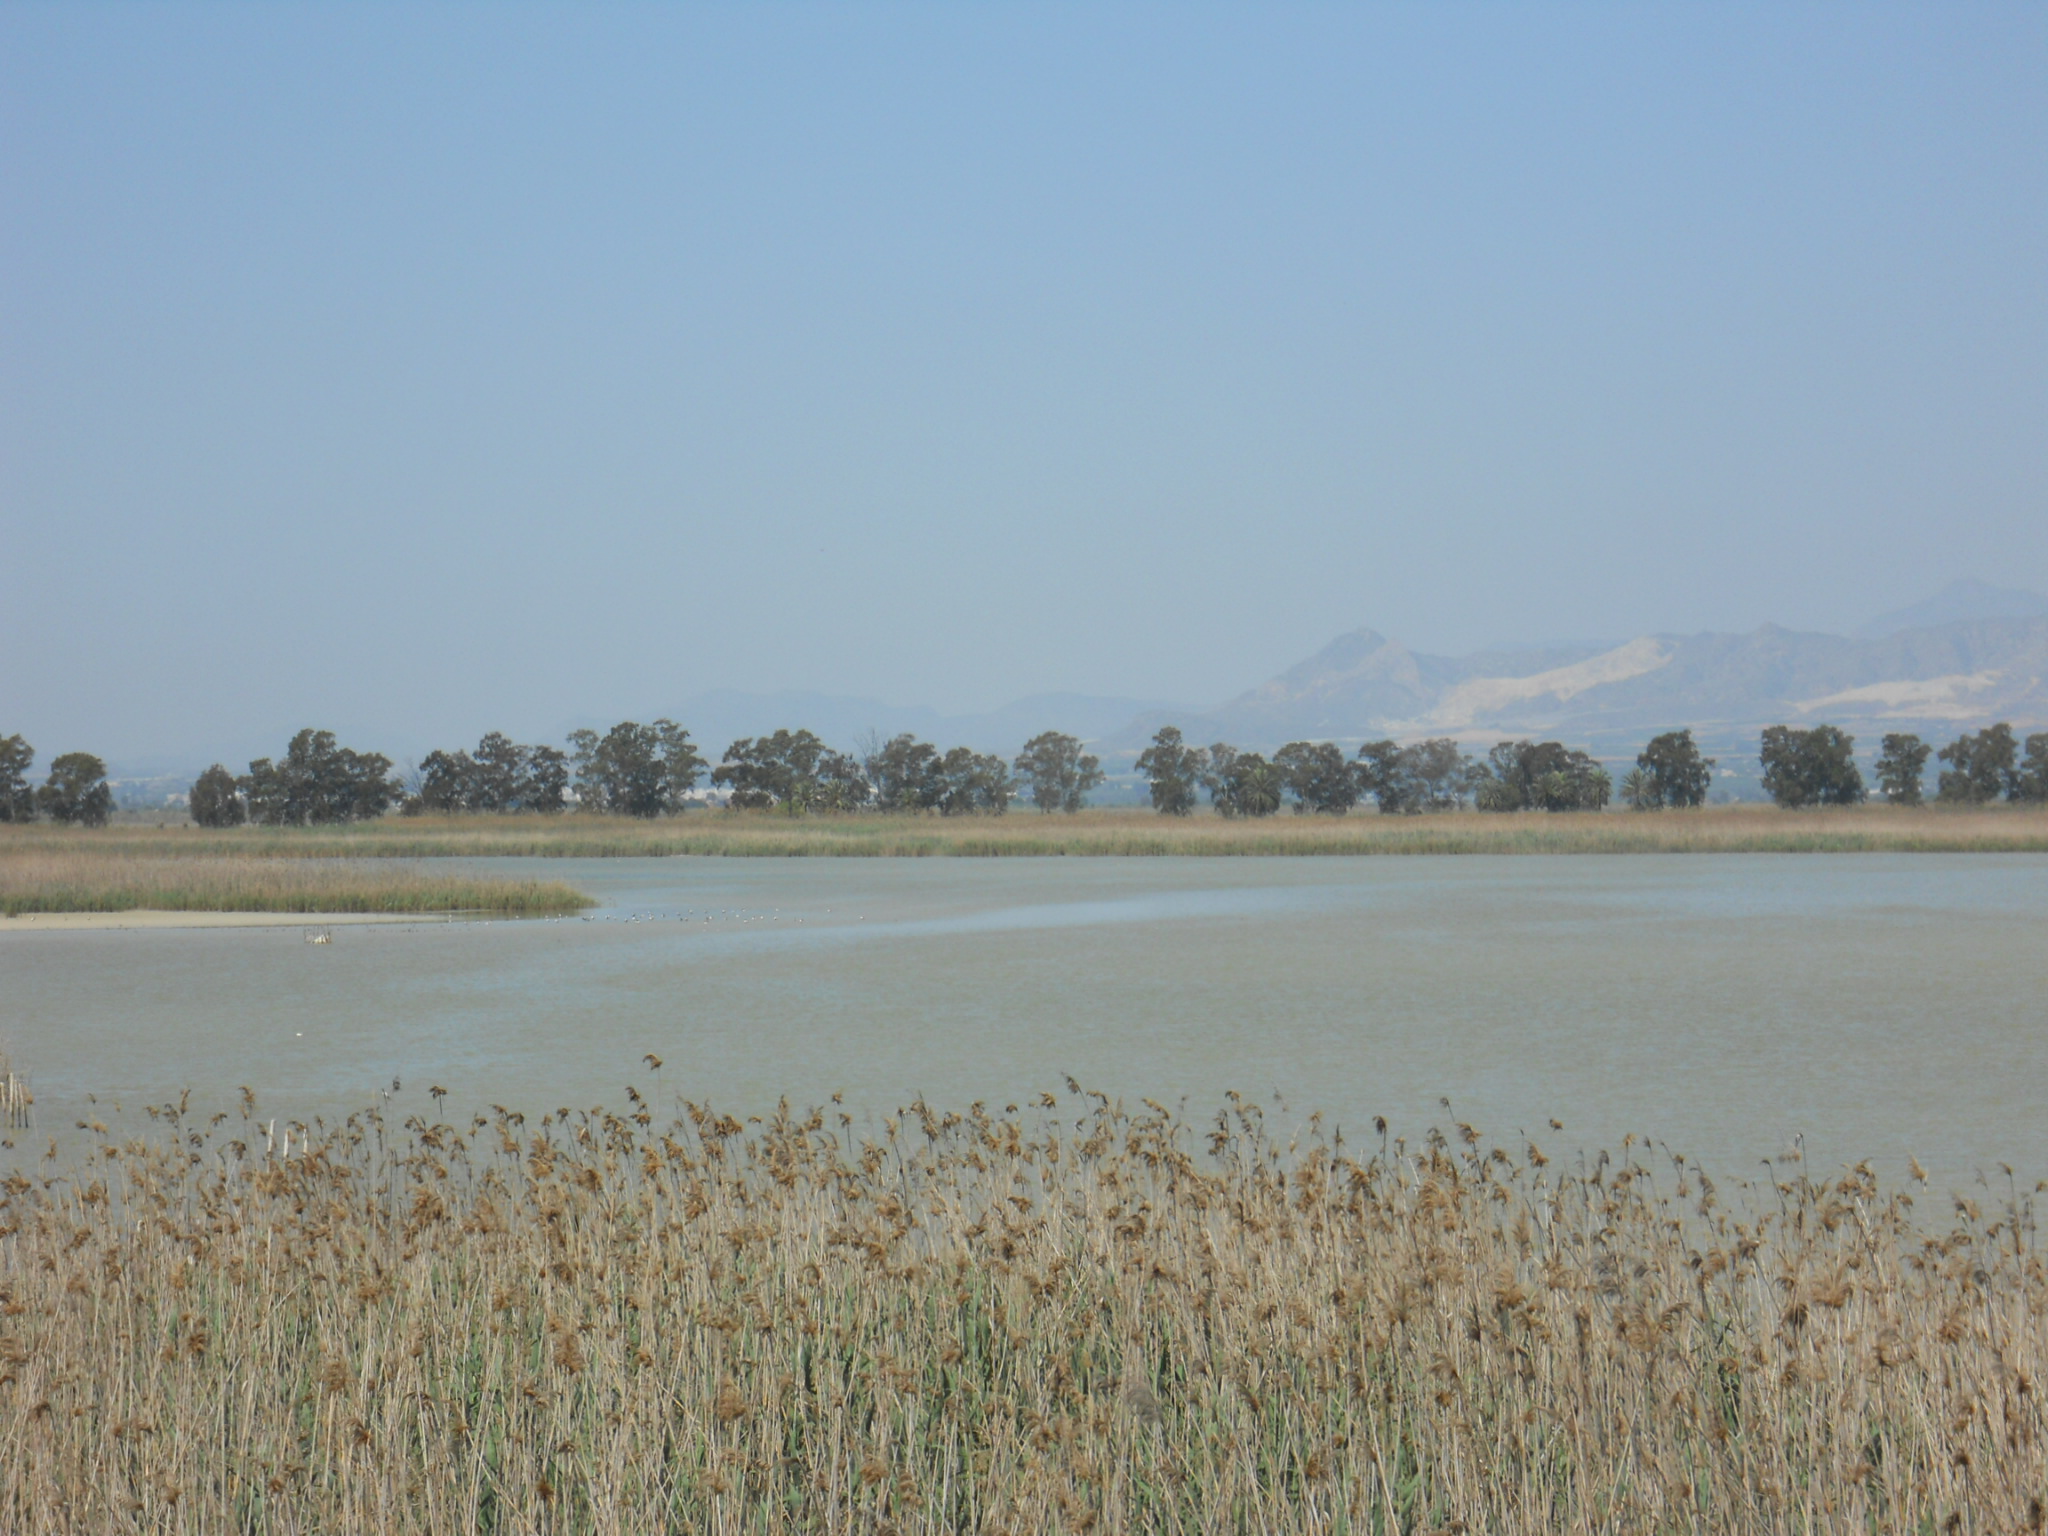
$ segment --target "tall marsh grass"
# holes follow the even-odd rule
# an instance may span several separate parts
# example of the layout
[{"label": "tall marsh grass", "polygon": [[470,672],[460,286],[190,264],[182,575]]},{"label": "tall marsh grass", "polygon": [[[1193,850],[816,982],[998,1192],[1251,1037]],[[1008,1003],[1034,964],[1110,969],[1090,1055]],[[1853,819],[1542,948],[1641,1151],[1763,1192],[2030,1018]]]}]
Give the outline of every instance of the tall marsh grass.
[{"label": "tall marsh grass", "polygon": [[169,857],[239,853],[266,857],[609,856],[1070,856],[1684,853],[1747,852],[2048,852],[2048,810],[2008,807],[1903,809],[1881,806],[1790,812],[1768,807],[1743,806],[1656,813],[1378,815],[1370,811],[1334,818],[1282,814],[1256,821],[1161,817],[1148,810],[1106,809],[1050,818],[1025,809],[1000,818],[855,815],[796,817],[700,809],[659,822],[580,815],[392,818],[341,827],[231,829],[113,827],[80,831],[42,825],[0,826],[0,857],[39,847],[88,847]]},{"label": "tall marsh grass", "polygon": [[138,849],[135,844],[49,841],[7,847],[0,855],[0,915],[134,911],[404,914],[475,911],[522,915],[569,912],[592,904],[589,898],[562,882],[438,875],[385,860],[304,859],[212,850],[174,857]]},{"label": "tall marsh grass", "polygon": [[1774,1183],[1724,1194],[1696,1165],[1636,1142],[1586,1163],[1460,1129],[1417,1146],[1309,1132],[1277,1146],[1252,1107],[1234,1100],[1210,1127],[1077,1094],[1026,1113],[911,1109],[870,1129],[829,1111],[741,1120],[696,1106],[667,1124],[629,1090],[629,1114],[559,1110],[533,1123],[502,1109],[458,1125],[361,1113],[340,1126],[281,1129],[253,1109],[205,1120],[162,1105],[155,1136],[108,1132],[86,1165],[0,1185],[0,1527],[25,1531],[450,1532],[2016,1532],[2042,1529],[2048,1295],[2029,1194],[1881,1189],[1869,1171],[1780,1166]]}]

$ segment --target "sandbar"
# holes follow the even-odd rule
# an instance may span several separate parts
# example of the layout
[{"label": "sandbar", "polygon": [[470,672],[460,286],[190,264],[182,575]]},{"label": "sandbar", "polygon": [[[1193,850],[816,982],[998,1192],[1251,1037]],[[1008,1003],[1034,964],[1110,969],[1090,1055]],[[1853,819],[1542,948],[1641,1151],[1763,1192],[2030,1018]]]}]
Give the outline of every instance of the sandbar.
[{"label": "sandbar", "polygon": [[448,921],[450,913],[315,913],[196,911],[137,909],[117,912],[39,913],[0,917],[0,935],[16,932],[42,932],[96,930],[200,928],[228,928],[274,926],[321,928],[367,923]]}]

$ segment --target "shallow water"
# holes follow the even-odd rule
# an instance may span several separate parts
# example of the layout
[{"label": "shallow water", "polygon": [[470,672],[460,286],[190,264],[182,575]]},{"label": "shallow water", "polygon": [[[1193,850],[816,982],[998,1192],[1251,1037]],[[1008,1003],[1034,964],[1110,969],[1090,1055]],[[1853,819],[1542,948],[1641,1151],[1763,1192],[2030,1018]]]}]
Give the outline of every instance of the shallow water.
[{"label": "shallow water", "polygon": [[568,878],[604,901],[592,920],[348,926],[317,947],[293,929],[38,933],[0,924],[0,1039],[34,1076],[40,1152],[52,1131],[193,1088],[195,1106],[227,1108],[238,1084],[254,1085],[268,1114],[303,1117],[363,1107],[400,1078],[399,1112],[430,1112],[429,1086],[448,1087],[446,1117],[494,1102],[528,1109],[624,1103],[624,1084],[758,1112],[784,1094],[801,1106],[840,1091],[861,1112],[885,1111],[922,1091],[935,1105],[1020,1102],[1072,1074],[1088,1086],[1211,1110],[1229,1088],[1300,1114],[1319,1107],[1357,1141],[1377,1113],[1411,1135],[1455,1117],[1503,1139],[1525,1128],[1555,1154],[1646,1133],[1741,1177],[1802,1133],[1809,1168],[1872,1158],[1893,1179],[1910,1152],[1953,1182],[2009,1162],[2029,1181],[2048,1172],[2048,857],[1715,855],[1536,858],[490,861],[480,869]]}]

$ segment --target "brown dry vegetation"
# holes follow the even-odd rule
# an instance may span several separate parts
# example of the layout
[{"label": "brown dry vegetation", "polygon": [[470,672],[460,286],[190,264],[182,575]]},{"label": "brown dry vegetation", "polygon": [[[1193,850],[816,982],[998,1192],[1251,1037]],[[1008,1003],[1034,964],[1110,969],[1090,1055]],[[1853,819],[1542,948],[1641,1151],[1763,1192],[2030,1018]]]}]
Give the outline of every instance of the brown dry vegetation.
[{"label": "brown dry vegetation", "polygon": [[1859,1168],[1811,1182],[1797,1165],[1728,1204],[1695,1166],[1633,1144],[1586,1167],[1460,1132],[1422,1145],[1268,1144],[1256,1110],[1234,1102],[1202,1136],[1155,1105],[1130,1115],[1092,1095],[1019,1114],[909,1112],[867,1133],[831,1112],[742,1122],[700,1108],[664,1125],[638,1108],[394,1127],[371,1114],[273,1146],[250,1109],[200,1125],[165,1105],[156,1139],[114,1137],[68,1178],[13,1176],[0,1209],[0,1527],[28,1531],[1696,1532],[2040,1530],[2044,1489],[2044,1279],[2029,1196],[1914,1202]]},{"label": "brown dry vegetation", "polygon": [[0,853],[0,915],[155,910],[199,912],[390,913],[484,912],[525,915],[573,911],[592,904],[588,897],[561,882],[437,875],[385,860],[308,859],[210,851],[176,857],[157,854],[147,844],[39,839],[5,846]]},{"label": "brown dry vegetation", "polygon": [[1695,811],[1384,816],[1368,811],[1338,818],[1285,814],[1248,822],[1204,814],[1180,819],[1134,809],[1100,809],[1069,816],[1015,810],[1002,818],[858,815],[797,817],[704,809],[657,821],[580,815],[391,818],[339,827],[204,830],[188,827],[69,829],[44,825],[0,826],[0,858],[35,847],[85,847],[169,856],[235,853],[272,857],[609,856],[1052,856],[1692,853],[1777,852],[2048,852],[2048,809],[2005,807],[1909,809],[1873,806],[1793,812],[1758,806],[1714,807]]}]

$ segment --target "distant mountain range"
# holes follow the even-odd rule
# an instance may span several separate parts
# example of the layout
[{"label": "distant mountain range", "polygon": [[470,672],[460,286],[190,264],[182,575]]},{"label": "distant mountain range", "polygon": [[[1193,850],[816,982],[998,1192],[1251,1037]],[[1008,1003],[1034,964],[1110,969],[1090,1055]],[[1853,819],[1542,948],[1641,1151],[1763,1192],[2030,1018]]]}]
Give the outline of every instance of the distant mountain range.
[{"label": "distant mountain range", "polygon": [[1174,724],[1195,744],[1225,739],[1245,749],[1269,750],[1289,740],[1363,741],[1447,735],[1478,749],[1506,737],[1549,736],[1608,758],[1630,759],[1651,734],[1689,726],[1708,749],[1745,764],[1754,757],[1757,733],[1769,723],[1834,723],[1872,752],[1885,731],[1915,731],[1933,741],[2001,719],[2038,730],[2048,721],[2048,597],[1961,580],[1923,603],[1885,615],[1850,638],[1765,625],[1748,633],[1650,634],[1618,643],[1485,651],[1454,657],[1417,652],[1369,628],[1346,633],[1273,679],[1217,707],[1199,708],[1122,698],[1066,694],[1038,695],[986,714],[955,715],[822,694],[709,693],[683,702],[674,713],[712,750],[735,737],[801,723],[841,747],[855,747],[866,733],[912,732],[934,741],[1009,753],[1038,730],[1061,729],[1086,739],[1111,768],[1124,769],[1161,725]]},{"label": "distant mountain range", "polygon": [[[781,728],[808,728],[836,747],[857,751],[869,737],[909,732],[941,745],[1014,754],[1030,736],[1054,728],[1083,738],[1113,773],[1128,774],[1135,757],[1161,725],[1177,725],[1191,743],[1228,742],[1266,752],[1290,740],[1332,740],[1352,747],[1367,740],[1451,736],[1475,750],[1507,737],[1553,737],[1612,761],[1629,761],[1653,733],[1686,726],[1734,773],[1733,792],[1750,792],[1758,732],[1769,723],[1833,723],[1852,733],[1867,758],[1887,731],[1913,731],[1938,744],[2002,718],[2025,731],[2048,727],[2048,597],[1961,580],[1924,602],[1877,618],[1851,638],[1765,625],[1749,633],[1651,634],[1616,643],[1493,650],[1452,657],[1417,652],[1368,628],[1347,633],[1267,682],[1219,706],[1203,707],[1136,698],[1060,693],[1033,695],[996,710],[966,715],[817,692],[705,692],[658,712],[684,723],[714,760],[732,740]],[[125,797],[153,804],[191,780],[166,765],[123,764]]]},{"label": "distant mountain range", "polygon": [[[1505,737],[1550,736],[1603,756],[1630,757],[1652,733],[1689,726],[1710,750],[1754,754],[1757,733],[1767,724],[1835,723],[1873,750],[1884,731],[1914,731],[1934,741],[2001,719],[2038,729],[2048,718],[2048,598],[1959,582],[1929,602],[1876,621],[1861,638],[1797,632],[1770,624],[1744,634],[1646,635],[1619,644],[1441,657],[1418,653],[1367,628],[1339,637],[1315,655],[1217,709],[1172,720],[1193,741],[1223,740],[1262,750],[1291,739],[1358,741],[1443,735],[1477,746]],[[1102,740],[1105,756],[1137,750],[1165,718],[1153,711]]]},{"label": "distant mountain range", "polygon": [[1880,616],[1856,632],[1857,639],[1880,639],[1905,630],[1936,627],[1959,622],[2007,618],[2034,618],[2048,615],[2048,597],[2027,590],[1999,588],[1972,578],[1956,581],[1927,601]]},{"label": "distant mountain range", "polygon": [[[1592,653],[1427,656],[1364,629],[1341,637],[1315,656],[1217,710],[1171,720],[1195,741],[1222,739],[1261,749],[1292,739],[1364,740],[1444,735],[1479,744],[1507,736],[1544,735],[1605,754],[1632,754],[1650,734],[1684,726],[1714,745],[1750,744],[1768,723],[1833,723],[1857,735],[1910,729],[1932,739],[1999,718],[2033,726],[2048,718],[2048,618],[1968,621],[1906,631],[1874,641],[1800,633],[1770,624],[1747,634],[1656,635]],[[1166,717],[1153,712],[1104,740],[1103,748],[1135,750]]]}]

